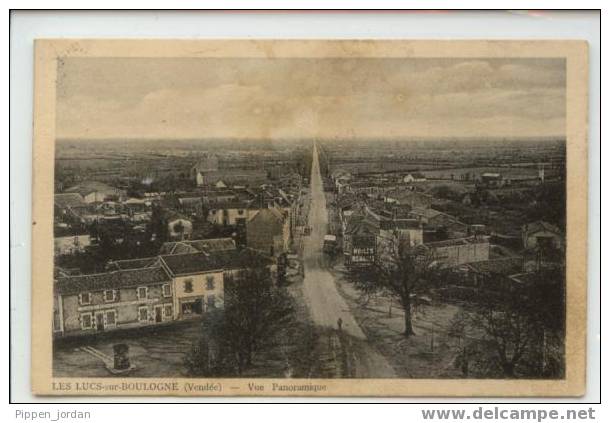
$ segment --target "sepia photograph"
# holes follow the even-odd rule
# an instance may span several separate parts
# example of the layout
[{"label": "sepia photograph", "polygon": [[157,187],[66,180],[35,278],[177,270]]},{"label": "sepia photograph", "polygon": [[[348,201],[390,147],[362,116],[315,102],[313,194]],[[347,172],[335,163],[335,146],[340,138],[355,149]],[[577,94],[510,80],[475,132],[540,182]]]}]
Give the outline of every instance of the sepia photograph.
[{"label": "sepia photograph", "polygon": [[337,395],[500,394],[509,395],[582,394],[584,379],[586,212],[586,44],[566,41],[546,42],[235,41],[227,42],[40,40],[37,45],[34,200],[34,379],[43,394]]}]

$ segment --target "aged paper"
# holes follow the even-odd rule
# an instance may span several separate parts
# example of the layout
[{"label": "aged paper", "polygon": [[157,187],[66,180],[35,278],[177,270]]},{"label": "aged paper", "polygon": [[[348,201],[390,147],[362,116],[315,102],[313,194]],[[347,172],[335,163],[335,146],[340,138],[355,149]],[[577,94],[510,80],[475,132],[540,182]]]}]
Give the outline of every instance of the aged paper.
[{"label": "aged paper", "polygon": [[35,78],[33,219],[32,390],[39,395],[326,396],[580,396],[585,388],[587,201],[587,43],[579,41],[458,41],[94,40],[37,40]]}]

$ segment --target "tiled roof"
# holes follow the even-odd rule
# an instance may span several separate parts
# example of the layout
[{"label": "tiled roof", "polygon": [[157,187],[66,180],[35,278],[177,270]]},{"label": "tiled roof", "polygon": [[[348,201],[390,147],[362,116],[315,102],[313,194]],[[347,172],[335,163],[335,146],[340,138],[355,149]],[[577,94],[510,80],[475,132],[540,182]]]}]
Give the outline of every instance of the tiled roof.
[{"label": "tiled roof", "polygon": [[128,205],[132,205],[145,204],[150,200],[145,199],[135,198],[132,197],[124,201],[123,204]]},{"label": "tiled roof", "polygon": [[557,234],[561,234],[561,230],[557,227],[547,222],[543,221],[536,221],[523,226],[523,230],[527,233],[533,233],[537,232],[544,231],[552,232]]},{"label": "tiled roof", "polygon": [[417,229],[421,228],[421,224],[418,220],[414,219],[401,219],[397,220],[391,221],[386,221],[382,222],[382,227],[387,226],[393,229]]},{"label": "tiled roof", "polygon": [[193,253],[200,252],[196,248],[187,244],[183,242],[167,242],[162,245],[159,253],[162,255],[177,254]]},{"label": "tiled roof", "polygon": [[388,186],[388,182],[382,181],[376,181],[373,180],[369,181],[360,181],[352,182],[350,185],[351,188],[356,189],[362,188],[363,189],[372,188],[370,189],[377,188],[387,188]]},{"label": "tiled roof", "polygon": [[416,207],[411,210],[411,214],[424,217],[428,219],[433,218],[439,215],[442,215],[443,213],[434,209],[428,208],[427,208]]},{"label": "tiled roof", "polygon": [[137,269],[149,267],[154,266],[158,261],[158,257],[151,257],[147,258],[143,258],[127,260],[123,260],[111,261],[107,263],[106,268],[108,270],[120,270]]},{"label": "tiled roof", "polygon": [[378,229],[374,223],[360,216],[351,216],[346,228],[345,233],[351,235],[372,235],[377,234]]},{"label": "tiled roof", "polygon": [[454,246],[473,244],[481,243],[489,243],[488,239],[484,238],[478,238],[470,237],[466,238],[448,239],[449,240],[431,242],[424,244],[428,247],[433,248],[438,248]]},{"label": "tiled roof", "polygon": [[199,192],[195,193],[198,195],[201,194],[205,196],[205,197],[209,197],[212,198],[216,196],[228,196],[235,195],[239,191],[234,188],[209,188],[204,191]]},{"label": "tiled roof", "polygon": [[182,214],[174,210],[163,208],[161,214],[162,212],[163,217],[169,222],[180,219],[181,220],[191,220]]},{"label": "tiled roof", "polygon": [[80,269],[76,268],[63,268],[58,266],[54,266],[54,278],[73,276],[80,275],[81,273]]},{"label": "tiled roof", "polygon": [[269,208],[263,208],[250,219],[250,222],[253,222],[254,220],[263,219],[263,221],[272,219],[283,222],[285,218],[284,212],[274,207]]},{"label": "tiled roof", "polygon": [[273,262],[269,257],[250,249],[234,250],[228,250],[215,252],[209,255],[226,270],[236,269],[258,265],[271,265]]},{"label": "tiled roof", "polygon": [[175,275],[180,275],[191,274],[223,269],[223,264],[218,260],[202,252],[198,252],[196,253],[177,254],[169,255],[164,255],[160,257],[170,271]]},{"label": "tiled roof", "polygon": [[426,218],[429,222],[427,223],[434,225],[434,222],[430,222],[430,220],[440,217],[442,219],[440,224],[446,225],[450,225],[454,227],[457,225],[461,227],[466,227],[467,225],[460,221],[455,217],[449,214],[445,213],[433,209],[415,208],[410,212],[410,216],[417,216]]},{"label": "tiled roof", "polygon": [[170,277],[161,266],[153,267],[139,269],[121,270],[95,274],[63,277],[58,277],[55,283],[55,288],[57,292],[64,295],[85,292],[98,291],[106,289],[113,289],[152,285],[170,282]]},{"label": "tiled roof", "polygon": [[351,194],[342,194],[338,199],[336,202],[338,208],[343,208],[354,205],[358,200],[358,199],[355,195]]},{"label": "tiled roof", "polygon": [[474,271],[478,273],[491,274],[513,275],[523,271],[523,259],[520,257],[507,257],[509,258],[504,258],[471,263],[467,265]]},{"label": "tiled roof", "polygon": [[188,241],[187,244],[199,250],[200,251],[204,251],[210,253],[216,251],[236,250],[236,246],[235,241],[231,238],[224,237],[226,238],[219,238],[198,240]]},{"label": "tiled roof", "polygon": [[393,199],[401,203],[405,202],[409,203],[410,202],[416,201],[433,203],[438,200],[430,195],[415,191],[405,190],[400,191],[390,191],[386,193],[386,197]]},{"label": "tiled roof", "polygon": [[236,200],[218,201],[210,202],[206,204],[211,209],[246,209],[252,204],[253,200],[247,200],[249,201],[237,199]]},{"label": "tiled roof", "polygon": [[181,241],[176,242],[164,242],[159,251],[159,255],[180,254],[190,252],[197,252],[198,250]]},{"label": "tiled roof", "polygon": [[410,173],[411,176],[416,179],[425,179],[426,177],[423,173],[417,172],[413,172],[415,173]]},{"label": "tiled roof", "polygon": [[82,197],[79,193],[61,193],[54,195],[54,201],[55,205],[61,208],[73,207],[77,207],[86,205]]},{"label": "tiled roof", "polygon": [[232,238],[224,237],[226,238],[217,238],[174,242],[167,242],[162,245],[160,252],[161,255],[203,252],[209,253],[215,251],[233,250],[237,248],[235,242]]}]

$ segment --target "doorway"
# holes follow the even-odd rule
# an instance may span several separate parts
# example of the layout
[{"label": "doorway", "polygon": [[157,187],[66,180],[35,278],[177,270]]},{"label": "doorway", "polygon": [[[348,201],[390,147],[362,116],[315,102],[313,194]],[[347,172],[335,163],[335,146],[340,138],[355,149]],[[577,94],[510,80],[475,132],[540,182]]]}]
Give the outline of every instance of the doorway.
[{"label": "doorway", "polygon": [[162,306],[155,306],[154,310],[155,312],[155,323],[161,323],[163,319],[162,310]]},{"label": "doorway", "polygon": [[102,312],[98,313],[97,312],[95,316],[96,318],[96,327],[97,331],[104,331],[105,327],[104,317],[104,313]]}]

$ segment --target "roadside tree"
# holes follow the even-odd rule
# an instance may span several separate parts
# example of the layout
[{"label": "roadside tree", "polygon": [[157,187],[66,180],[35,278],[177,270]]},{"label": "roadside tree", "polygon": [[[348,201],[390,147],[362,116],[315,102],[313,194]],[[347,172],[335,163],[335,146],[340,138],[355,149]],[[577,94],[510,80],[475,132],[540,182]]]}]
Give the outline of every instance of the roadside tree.
[{"label": "roadside tree", "polygon": [[436,275],[434,257],[433,253],[423,245],[412,246],[408,237],[397,235],[378,246],[377,258],[374,264],[365,269],[352,270],[351,279],[360,290],[369,297],[378,292],[385,292],[400,305],[404,313],[404,336],[408,337],[415,334],[412,322],[412,304],[418,295],[428,291],[434,282]]}]

